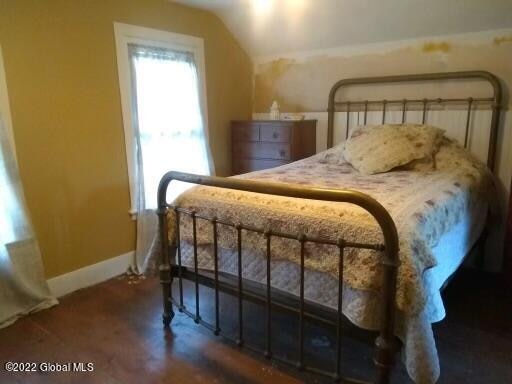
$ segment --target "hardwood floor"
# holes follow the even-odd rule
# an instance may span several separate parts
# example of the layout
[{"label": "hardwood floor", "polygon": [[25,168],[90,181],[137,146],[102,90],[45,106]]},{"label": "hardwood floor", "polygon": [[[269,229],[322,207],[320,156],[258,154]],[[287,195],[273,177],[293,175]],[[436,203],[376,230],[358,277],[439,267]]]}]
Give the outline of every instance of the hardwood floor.
[{"label": "hardwood floor", "polygon": [[[182,314],[177,313],[170,332],[165,332],[161,324],[161,294],[157,280],[153,278],[143,280],[120,277],[64,297],[59,306],[31,315],[0,331],[0,383],[222,383],[331,383],[331,381],[270,363],[257,354],[239,350],[236,346],[224,341]],[[434,327],[441,361],[442,374],[439,383],[512,383],[512,296],[498,285],[498,278],[465,271],[454,280],[445,292],[448,317]],[[6,361],[25,362],[94,362],[94,372],[7,373],[3,367]],[[371,356],[372,348],[357,340],[349,340],[344,359],[344,367],[352,374],[367,379],[372,371]],[[333,346],[331,333],[309,326],[307,334],[307,346],[315,345],[315,353],[307,353],[308,361],[326,365],[332,363]],[[247,303],[246,329],[253,337],[247,341],[261,345],[264,323],[262,310]],[[296,341],[295,320],[287,315],[277,315],[278,325],[274,329],[275,340],[293,346]],[[236,330],[233,317],[233,302],[222,296],[221,324],[224,331]],[[398,362],[393,383],[410,383],[402,364]],[[296,349],[290,348],[275,351],[293,357]],[[210,303],[205,300],[201,311],[206,317]]]}]

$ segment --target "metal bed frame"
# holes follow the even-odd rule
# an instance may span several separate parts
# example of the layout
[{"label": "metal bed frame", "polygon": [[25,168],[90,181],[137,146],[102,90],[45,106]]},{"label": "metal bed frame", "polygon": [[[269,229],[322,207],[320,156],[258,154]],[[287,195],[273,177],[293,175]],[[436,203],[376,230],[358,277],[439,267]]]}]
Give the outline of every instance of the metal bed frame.
[{"label": "metal bed frame", "polygon": [[[376,370],[374,383],[381,384],[389,383],[398,343],[394,335],[395,304],[399,243],[396,227],[388,211],[375,199],[359,191],[298,187],[282,184],[268,183],[230,178],[203,176],[171,171],[162,176],[158,190],[158,203],[159,231],[162,248],[161,252],[160,279],[163,291],[163,323],[168,328],[174,315],[173,306],[209,329],[216,335],[222,334],[219,322],[219,292],[237,297],[238,333],[235,343],[240,346],[245,346],[243,321],[244,299],[265,305],[265,345],[264,356],[295,365],[298,369],[332,377],[336,382],[363,383],[362,381],[343,376],[341,370],[342,320],[342,301],[344,250],[348,248],[362,248],[380,251],[382,272],[379,334],[375,341],[375,351],[374,362]],[[315,238],[299,233],[280,233],[268,228],[256,228],[241,222],[233,223],[168,204],[166,200],[167,189],[171,180],[176,180],[201,185],[296,198],[350,203],[362,207],[372,215],[380,226],[384,240],[382,244],[350,242],[342,238],[337,239]],[[393,104],[402,105],[402,122],[405,122],[407,107],[420,104],[424,123],[426,119],[426,113],[432,104],[455,103],[467,103],[467,117],[464,143],[467,147],[472,109],[477,104],[490,104],[492,112],[487,165],[494,168],[501,96],[501,88],[496,76],[484,71],[468,71],[464,72],[438,73],[349,79],[338,81],[330,91],[328,109],[328,147],[332,147],[334,136],[334,113],[344,109],[347,113],[346,127],[348,136],[351,110],[355,107],[364,112],[365,124],[370,105],[382,106],[382,122],[386,121],[386,107]],[[492,85],[493,95],[485,98],[419,99],[347,101],[336,101],[336,93],[343,88],[356,85],[420,82],[482,79]],[[326,244],[338,248],[338,301],[336,310],[306,301],[304,297],[305,246],[308,242]],[[271,288],[271,240],[276,237],[293,239],[300,243],[300,292],[299,297]],[[333,373],[304,364],[304,323],[306,318],[328,325],[336,327],[336,365]],[[294,362],[272,354],[272,311],[276,309],[296,313],[299,321],[298,332],[298,359]],[[266,284],[261,284],[242,278],[242,230],[260,233],[266,238]],[[238,268],[236,276],[223,273],[218,269],[218,224],[236,228],[238,249]],[[214,270],[211,274],[199,273],[197,247],[197,218],[211,222],[213,237],[213,250]],[[189,215],[192,221],[194,269],[182,266],[180,243],[180,215]],[[201,319],[199,305],[199,284],[213,289],[215,294],[215,318],[213,325]],[[190,312],[185,306],[183,299],[183,279],[193,281],[195,289],[195,310]],[[170,208],[175,211],[177,234],[176,245],[169,244],[167,214]],[[179,298],[175,299],[172,294],[173,279],[178,279]]]}]

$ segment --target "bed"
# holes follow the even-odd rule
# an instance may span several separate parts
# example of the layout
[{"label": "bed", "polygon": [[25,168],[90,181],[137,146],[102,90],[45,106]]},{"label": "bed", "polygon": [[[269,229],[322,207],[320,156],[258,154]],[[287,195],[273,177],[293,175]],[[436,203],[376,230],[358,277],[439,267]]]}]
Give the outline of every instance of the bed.
[{"label": "bed", "polygon": [[[484,232],[492,184],[492,176],[501,92],[496,77],[486,72],[459,72],[342,80],[334,85],[329,96],[328,149],[312,157],[280,167],[229,178],[208,177],[172,172],[165,175],[160,183],[158,212],[162,255],[160,269],[164,298],[163,323],[168,326],[173,316],[172,305],[218,334],[222,334],[219,319],[219,291],[237,296],[239,324],[237,343],[244,346],[243,311],[245,299],[265,305],[266,324],[265,357],[280,359],[272,353],[272,311],[280,309],[297,313],[299,319],[297,367],[351,382],[341,371],[342,322],[345,317],[360,328],[380,331],[375,343],[375,383],[388,383],[397,347],[402,344],[402,356],[409,375],[416,383],[434,383],[439,376],[439,364],[431,324],[445,317],[440,291]],[[419,104],[421,120],[425,123],[428,110],[433,104],[467,103],[467,115],[464,138],[460,144],[452,139],[444,138],[436,155],[436,170],[419,166],[412,169],[406,167],[371,175],[362,174],[347,162],[344,143],[334,146],[335,112],[344,109],[346,117],[346,138],[350,132],[351,112],[357,111],[357,117],[364,125],[374,106],[381,106],[382,124],[394,104],[402,108],[402,123],[406,123],[406,109]],[[489,97],[341,101],[336,98],[338,90],[355,85],[412,82],[452,81],[462,79],[480,79],[491,83],[493,94]],[[337,328],[336,366],[332,373],[306,365],[304,359],[304,323],[309,317]],[[487,168],[467,151],[471,115],[478,104],[491,106],[491,118],[487,162]],[[199,284],[213,288],[215,293],[215,322],[211,324],[204,321],[199,312]],[[173,179],[202,185],[183,193],[171,205],[166,202],[167,187]],[[183,279],[192,280],[195,286],[195,307],[191,311],[183,302]],[[172,294],[173,279],[178,290],[177,299]]]}]

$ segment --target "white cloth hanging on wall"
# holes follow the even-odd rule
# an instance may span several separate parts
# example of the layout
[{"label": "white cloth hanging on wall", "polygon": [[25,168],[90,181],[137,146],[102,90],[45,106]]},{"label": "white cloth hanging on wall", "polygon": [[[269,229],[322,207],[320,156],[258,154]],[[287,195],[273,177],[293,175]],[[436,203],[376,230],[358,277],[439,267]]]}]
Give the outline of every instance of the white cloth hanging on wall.
[{"label": "white cloth hanging on wall", "polygon": [[31,312],[50,307],[58,303],[56,299],[52,296],[45,280],[39,247],[27,213],[22,187],[12,143],[0,117],[0,329],[14,322],[21,316]]}]

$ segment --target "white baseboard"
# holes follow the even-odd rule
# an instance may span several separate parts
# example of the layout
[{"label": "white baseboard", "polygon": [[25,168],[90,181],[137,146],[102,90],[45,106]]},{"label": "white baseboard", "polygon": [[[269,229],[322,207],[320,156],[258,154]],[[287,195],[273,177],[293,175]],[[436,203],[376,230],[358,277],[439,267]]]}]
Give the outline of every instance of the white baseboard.
[{"label": "white baseboard", "polygon": [[51,278],[47,282],[53,295],[60,297],[79,289],[94,285],[126,272],[132,261],[134,252],[132,251],[113,258],[61,275]]}]

